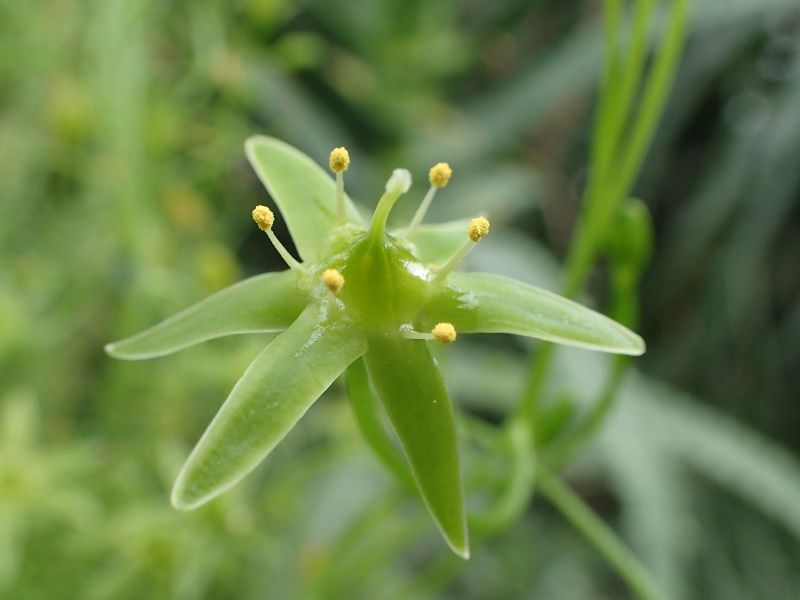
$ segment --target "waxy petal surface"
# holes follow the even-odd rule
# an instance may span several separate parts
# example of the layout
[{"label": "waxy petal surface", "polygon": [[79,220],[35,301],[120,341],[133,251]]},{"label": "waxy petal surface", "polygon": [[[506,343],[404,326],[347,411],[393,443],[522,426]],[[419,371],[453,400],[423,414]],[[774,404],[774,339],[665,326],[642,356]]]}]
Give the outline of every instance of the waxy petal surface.
[{"label": "waxy petal surface", "polygon": [[132,337],[108,344],[105,351],[115,358],[131,360],[145,359],[166,355],[198,343],[219,337],[236,334],[281,331],[290,326],[308,302],[308,295],[298,287],[296,274],[290,271],[268,273],[252,277],[237,283],[214,294],[158,324]]},{"label": "waxy petal surface", "polygon": [[467,230],[470,222],[469,218],[444,223],[432,224],[424,224],[419,227],[409,241],[404,240],[405,228],[391,233],[405,244],[410,243],[414,254],[421,262],[426,264],[443,265],[463,246],[467,239]]},{"label": "waxy petal surface", "polygon": [[445,539],[455,553],[464,558],[469,558],[468,536],[454,420],[453,408],[442,377],[424,341],[390,336],[378,336],[371,339],[365,361],[370,377],[411,466],[412,471],[424,501]]},{"label": "waxy petal surface", "polygon": [[645,351],[645,345],[641,337],[620,324],[599,313],[556,294],[509,278],[483,273],[454,272],[448,276],[446,284],[428,306],[426,326],[432,326],[437,321],[450,321],[459,333],[507,333],[532,337],[576,347],[622,354],[639,355]]},{"label": "waxy petal surface", "polygon": [[349,365],[366,351],[367,346],[364,338],[342,321],[330,321],[327,317],[329,306],[309,306],[291,327],[277,337],[254,360],[237,383],[191,454],[176,480],[172,494],[173,505],[177,508],[192,509],[208,501],[232,486],[253,469],[291,429],[313,403]]},{"label": "waxy petal surface", "polygon": [[[318,260],[337,224],[335,182],[330,175],[308,156],[297,149],[279,140],[265,136],[253,136],[245,142],[246,155],[251,165],[279,208],[302,260],[307,261]],[[363,225],[362,219],[349,198],[345,196],[346,212],[349,222]]]}]

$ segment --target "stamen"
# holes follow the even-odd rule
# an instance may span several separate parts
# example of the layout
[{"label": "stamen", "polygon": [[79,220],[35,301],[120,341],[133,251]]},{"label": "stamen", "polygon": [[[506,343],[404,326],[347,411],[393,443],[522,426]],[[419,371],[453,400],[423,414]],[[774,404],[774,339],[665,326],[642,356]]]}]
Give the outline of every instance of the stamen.
[{"label": "stamen", "polygon": [[419,332],[415,330],[411,324],[403,324],[400,328],[400,335],[407,339],[423,340],[430,341],[434,339],[432,333]]},{"label": "stamen", "polygon": [[478,242],[489,233],[490,227],[490,222],[484,217],[479,217],[471,220],[468,230],[468,235],[471,240],[476,243]]},{"label": "stamen", "polygon": [[440,162],[433,166],[429,171],[429,180],[432,186],[438,188],[442,188],[447,185],[452,175],[452,169],[448,163]]},{"label": "stamen", "polygon": [[275,235],[271,228],[274,223],[274,214],[267,206],[259,205],[252,210],[252,217],[260,229],[266,233],[272,244],[289,267],[294,270],[302,271],[302,267],[298,261],[294,259]]},{"label": "stamen", "polygon": [[271,229],[274,222],[274,214],[268,207],[261,205],[257,205],[252,212],[252,217],[260,229],[265,232]]},{"label": "stamen", "polygon": [[490,223],[485,217],[479,217],[471,220],[467,230],[468,239],[462,247],[448,261],[442,268],[437,271],[434,282],[440,282],[461,262],[477,243],[489,233]]},{"label": "stamen", "polygon": [[438,163],[429,170],[429,180],[431,184],[422,202],[418,208],[406,232],[406,237],[410,239],[414,234],[419,226],[422,222],[433,200],[437,189],[445,187],[449,181],[452,175],[452,170],[448,163]]},{"label": "stamen", "polygon": [[346,148],[342,147],[337,147],[332,150],[329,157],[329,164],[330,168],[336,175],[337,220],[341,223],[344,223],[346,219],[346,214],[344,196],[344,189],[343,172],[347,170],[349,166],[350,160],[349,154]]},{"label": "stamen", "polygon": [[376,240],[380,238],[384,232],[389,213],[400,195],[408,191],[411,185],[411,176],[408,170],[404,169],[395,169],[386,184],[385,191],[378,204],[374,212],[369,234],[371,239]]},{"label": "stamen", "polygon": [[326,269],[322,275],[322,283],[335,295],[341,290],[345,283],[345,279],[339,271],[335,269]]},{"label": "stamen", "polygon": [[446,344],[454,342],[456,340],[457,336],[456,330],[452,324],[448,322],[441,322],[436,325],[431,332],[435,340],[440,343]]},{"label": "stamen", "polygon": [[453,342],[457,339],[457,334],[454,326],[448,322],[440,322],[429,332],[417,332],[409,323],[400,327],[400,334],[407,339],[411,339],[433,341],[444,344],[448,344]]}]

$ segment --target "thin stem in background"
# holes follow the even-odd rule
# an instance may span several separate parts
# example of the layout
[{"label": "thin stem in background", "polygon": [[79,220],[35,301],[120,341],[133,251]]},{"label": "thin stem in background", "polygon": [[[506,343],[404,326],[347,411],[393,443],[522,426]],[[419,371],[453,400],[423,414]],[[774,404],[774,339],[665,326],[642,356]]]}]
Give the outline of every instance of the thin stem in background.
[{"label": "thin stem in background", "polygon": [[[604,89],[602,94],[609,98],[608,109],[602,112],[593,137],[597,145],[597,153],[591,157],[590,164],[594,165],[594,170],[605,177],[609,175],[609,167],[617,153],[622,142],[626,119],[630,113],[637,89],[642,77],[646,56],[649,28],[656,0],[640,0],[636,5],[633,17],[633,29],[627,51],[628,59],[622,72],[618,72],[621,65],[616,66],[617,75],[608,91]],[[618,25],[616,35],[621,37]]]},{"label": "thin stem in background", "polygon": [[535,446],[531,430],[523,419],[516,419],[503,430],[511,459],[508,478],[504,489],[494,503],[484,512],[470,514],[469,526],[479,532],[488,532],[500,531],[516,522],[529,506],[535,488]]},{"label": "thin stem in background", "polygon": [[[685,41],[688,0],[675,0],[671,3],[669,20],[664,40],[647,80],[640,109],[633,124],[630,137],[620,152],[621,158],[609,161],[608,175],[595,171],[584,195],[584,211],[578,222],[568,257],[563,292],[566,297],[575,297],[584,286],[619,204],[628,194],[639,171],[661,115],[678,66],[680,55]],[[555,351],[553,344],[543,344],[533,357],[529,373],[528,383],[519,406],[519,412],[533,419],[537,412],[541,395],[548,377]],[[635,65],[644,59],[629,55],[626,71],[632,81],[626,85],[633,91],[639,87],[633,76],[641,77],[641,69]],[[595,135],[600,135],[600,128],[607,128],[610,117],[606,113],[597,115]],[[616,45],[606,36],[606,61],[615,61]],[[612,137],[618,137],[627,119],[615,120],[618,131]],[[617,0],[607,0],[607,7],[612,11],[616,10]],[[605,111],[611,111],[609,102],[601,98],[600,102]],[[603,95],[614,94],[614,90],[604,90]],[[596,159],[602,153],[598,146]],[[641,10],[639,14],[649,14],[649,11]],[[607,72],[613,72],[612,67],[607,67]],[[641,24],[643,32],[648,28]],[[651,0],[640,0],[641,4]]]},{"label": "thin stem in background", "polygon": [[620,540],[613,530],[590,509],[577,494],[546,469],[539,467],[537,474],[537,480],[540,491],[583,536],[587,538],[614,568],[621,577],[642,600],[666,600],[666,595],[650,574]]}]

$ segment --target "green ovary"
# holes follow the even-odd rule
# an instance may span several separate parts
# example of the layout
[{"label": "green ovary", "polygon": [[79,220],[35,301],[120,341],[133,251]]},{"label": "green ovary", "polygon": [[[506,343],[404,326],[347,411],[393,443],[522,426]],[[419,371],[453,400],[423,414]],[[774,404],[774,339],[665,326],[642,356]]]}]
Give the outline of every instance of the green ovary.
[{"label": "green ovary", "polygon": [[426,304],[434,286],[432,271],[404,248],[392,236],[384,235],[380,243],[362,234],[357,234],[343,251],[337,254],[333,261],[319,266],[319,275],[325,268],[337,268],[345,278],[345,285],[337,296],[338,304],[345,318],[372,334],[394,334],[399,332],[402,325],[413,325]]}]

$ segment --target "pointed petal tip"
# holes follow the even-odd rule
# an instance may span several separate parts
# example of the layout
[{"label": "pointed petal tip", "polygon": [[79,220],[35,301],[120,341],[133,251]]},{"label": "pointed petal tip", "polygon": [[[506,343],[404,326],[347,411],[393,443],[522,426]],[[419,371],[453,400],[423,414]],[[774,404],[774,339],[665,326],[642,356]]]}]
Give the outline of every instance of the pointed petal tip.
[{"label": "pointed petal tip", "polygon": [[268,141],[274,139],[269,137],[262,134],[255,134],[246,138],[244,143],[244,147],[246,152],[255,144],[260,141]]},{"label": "pointed petal tip", "polygon": [[132,354],[124,351],[124,339],[123,341],[119,341],[107,343],[104,347],[104,351],[109,357],[120,360],[138,360],[144,358],[150,358],[147,356]]},{"label": "pointed petal tip", "polygon": [[[464,560],[469,560],[471,556],[467,532],[465,529],[462,533],[463,537],[459,540],[454,539],[446,534],[440,527],[440,530],[450,550],[460,558]],[[438,521],[436,526],[439,526]]]},{"label": "pointed petal tip", "polygon": [[123,341],[112,342],[105,345],[104,350],[107,355],[115,359],[129,361],[136,361],[159,357],[169,353],[167,352],[163,352],[159,353],[155,352],[145,353],[139,353],[126,351],[126,340],[121,340]]},{"label": "pointed petal tip", "polygon": [[646,353],[646,344],[643,338],[637,334],[631,331],[630,333],[632,338],[633,343],[631,347],[623,353],[633,356],[640,356]]},{"label": "pointed petal tip", "polygon": [[170,497],[170,501],[172,505],[176,510],[185,511],[190,511],[195,509],[206,503],[210,499],[206,497],[198,499],[190,497],[186,495],[185,486],[184,488],[180,474],[174,485]]}]

